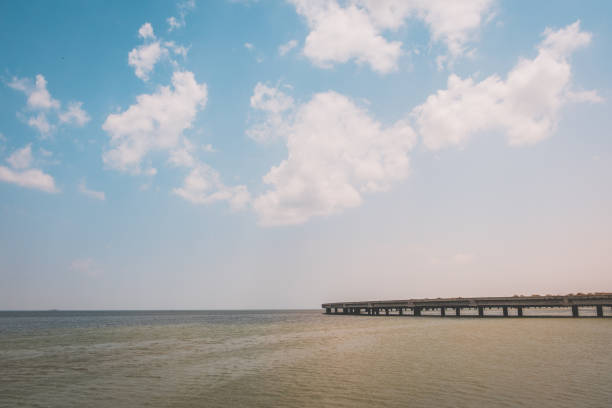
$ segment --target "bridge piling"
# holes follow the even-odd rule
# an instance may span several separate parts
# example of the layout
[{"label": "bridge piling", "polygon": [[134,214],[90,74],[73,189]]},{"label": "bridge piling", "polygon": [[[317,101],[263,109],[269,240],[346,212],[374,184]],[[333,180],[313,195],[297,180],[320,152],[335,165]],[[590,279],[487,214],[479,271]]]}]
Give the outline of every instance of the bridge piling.
[{"label": "bridge piling", "polygon": [[523,308],[542,309],[557,308],[566,310],[570,308],[572,317],[580,317],[580,308],[584,307],[595,310],[597,317],[612,317],[606,315],[606,309],[612,307],[612,293],[605,293],[599,292],[586,294],[554,295],[538,296],[540,295],[503,297],[457,298],[416,299],[400,300],[379,300],[375,301],[326,303],[322,304],[323,314],[362,314],[362,311],[370,316],[380,316],[384,311],[384,315],[404,315],[406,310],[411,316],[421,316],[423,311],[439,311],[441,317],[446,315],[446,309],[455,309],[455,316],[462,316],[461,309],[476,309],[478,317],[488,317],[484,309],[492,309],[501,310],[503,317],[509,317],[509,309],[516,309],[516,316],[523,317]]}]

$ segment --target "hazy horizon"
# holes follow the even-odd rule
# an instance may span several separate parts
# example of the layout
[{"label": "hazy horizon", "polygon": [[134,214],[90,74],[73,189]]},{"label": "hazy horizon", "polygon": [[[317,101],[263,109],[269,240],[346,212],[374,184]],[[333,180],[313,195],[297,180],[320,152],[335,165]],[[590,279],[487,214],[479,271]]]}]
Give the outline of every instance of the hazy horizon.
[{"label": "hazy horizon", "polygon": [[539,3],[484,0],[457,3],[392,1],[252,1],[50,2],[37,0],[0,3],[1,67],[0,100],[0,311],[91,310],[312,310],[329,301],[612,292],[612,142],[611,138],[612,4],[603,1]]}]

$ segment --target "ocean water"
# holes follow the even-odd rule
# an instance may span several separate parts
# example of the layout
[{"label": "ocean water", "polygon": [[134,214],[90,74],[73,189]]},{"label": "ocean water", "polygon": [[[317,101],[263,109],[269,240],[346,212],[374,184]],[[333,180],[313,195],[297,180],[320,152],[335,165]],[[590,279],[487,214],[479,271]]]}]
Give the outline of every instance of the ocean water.
[{"label": "ocean water", "polygon": [[0,406],[7,407],[412,407],[612,407],[612,318],[498,318],[480,319],[471,317],[327,316],[318,311],[171,311],[149,312],[0,312]]}]

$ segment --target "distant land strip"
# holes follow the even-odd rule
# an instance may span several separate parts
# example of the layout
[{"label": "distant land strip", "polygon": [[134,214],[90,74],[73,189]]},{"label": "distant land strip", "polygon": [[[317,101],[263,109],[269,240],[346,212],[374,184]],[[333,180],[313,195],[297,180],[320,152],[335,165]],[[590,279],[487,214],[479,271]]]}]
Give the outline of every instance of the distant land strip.
[{"label": "distant land strip", "polygon": [[580,307],[595,307],[597,317],[604,317],[604,307],[612,307],[612,293],[606,292],[598,292],[588,294],[548,295],[533,295],[529,296],[517,295],[510,297],[487,297],[418,299],[396,300],[363,301],[355,302],[335,302],[321,304],[326,314],[342,314],[379,316],[382,312],[386,315],[403,315],[407,312],[413,316],[421,316],[422,311],[433,310],[439,310],[441,316],[446,316],[447,310],[454,311],[453,316],[461,316],[462,309],[477,309],[479,317],[486,317],[485,309],[501,309],[504,317],[510,316],[509,310],[516,310],[515,316],[523,318],[523,310],[530,308],[566,308],[571,307],[573,317],[580,317]]}]

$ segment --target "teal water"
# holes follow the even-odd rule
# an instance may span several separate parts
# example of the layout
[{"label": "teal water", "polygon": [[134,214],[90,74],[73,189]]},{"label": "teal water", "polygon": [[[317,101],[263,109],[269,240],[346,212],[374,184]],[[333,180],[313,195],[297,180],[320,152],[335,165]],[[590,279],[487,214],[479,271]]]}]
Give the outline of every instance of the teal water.
[{"label": "teal water", "polygon": [[325,316],[319,311],[240,311],[224,312],[196,311],[169,312],[0,312],[0,406],[81,407],[483,407],[612,407],[612,319],[582,318],[442,318],[433,316],[409,317]]}]

